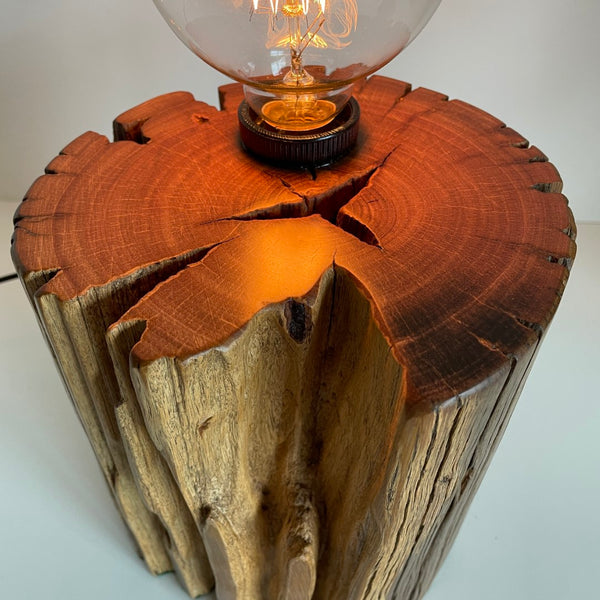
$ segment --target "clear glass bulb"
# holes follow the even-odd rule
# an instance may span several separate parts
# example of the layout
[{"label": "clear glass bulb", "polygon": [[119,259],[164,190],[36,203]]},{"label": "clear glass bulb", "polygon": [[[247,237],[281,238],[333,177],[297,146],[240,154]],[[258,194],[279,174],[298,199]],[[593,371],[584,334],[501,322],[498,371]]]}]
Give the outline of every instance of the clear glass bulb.
[{"label": "clear glass bulb", "polygon": [[399,53],[416,37],[438,6],[441,0],[153,0],[163,16],[180,39],[196,54],[211,66],[245,85],[245,95],[249,105],[262,119],[275,128],[290,131],[305,131],[321,127],[333,120],[351,96],[351,84],[382,67]]}]

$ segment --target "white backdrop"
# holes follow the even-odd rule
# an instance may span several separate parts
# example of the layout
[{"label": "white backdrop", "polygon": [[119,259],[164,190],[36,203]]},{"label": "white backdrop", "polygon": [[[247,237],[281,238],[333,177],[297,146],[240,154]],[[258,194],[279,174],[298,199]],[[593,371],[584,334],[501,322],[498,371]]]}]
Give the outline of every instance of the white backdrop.
[{"label": "white backdrop", "polygon": [[[51,158],[72,139],[88,128],[109,135],[113,117],[126,109],[159,93],[182,89],[192,91],[198,99],[216,103],[216,85],[226,80],[200,61],[176,39],[149,0],[0,0],[0,199],[17,201]],[[600,175],[597,137],[600,130],[600,112],[596,109],[600,96],[600,37],[596,31],[600,18],[600,0],[442,0],[442,5],[419,38],[384,70],[385,74],[439,91],[479,106],[506,122],[546,153],[559,170],[577,220],[600,220]]]}]

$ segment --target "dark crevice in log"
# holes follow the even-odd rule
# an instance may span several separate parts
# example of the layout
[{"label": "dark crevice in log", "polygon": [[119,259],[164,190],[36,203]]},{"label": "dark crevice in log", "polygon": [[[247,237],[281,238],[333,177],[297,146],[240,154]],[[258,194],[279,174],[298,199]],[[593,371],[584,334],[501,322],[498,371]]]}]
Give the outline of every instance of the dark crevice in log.
[{"label": "dark crevice in log", "polygon": [[367,226],[348,215],[340,212],[356,195],[368,185],[372,177],[385,162],[389,155],[384,158],[381,165],[365,174],[351,179],[340,187],[316,197],[308,197],[296,192],[291,184],[280,178],[282,185],[299,197],[299,201],[295,203],[278,204],[223,219],[223,221],[232,220],[246,221],[259,220],[270,220],[307,217],[318,213],[326,220],[352,235],[362,242],[381,248],[379,241],[376,236]]},{"label": "dark crevice in log", "polygon": [[[529,148],[529,141],[524,138],[523,138],[518,141],[511,142],[511,146],[517,148],[525,149]],[[532,160],[531,158],[529,162],[535,162],[539,159],[537,157]],[[506,130],[507,128],[505,124],[503,124],[500,128]]]},{"label": "dark crevice in log", "polygon": [[446,477],[442,478],[441,474],[446,465],[451,451],[454,447],[455,438],[463,408],[462,400],[457,402],[456,413],[453,422],[448,435],[447,434],[444,450],[438,469],[434,478],[435,483],[431,491],[419,531],[419,535],[415,541],[415,547],[419,540],[419,537],[424,529],[427,515],[434,501],[436,492],[436,487],[440,482],[446,485],[450,482]]},{"label": "dark crevice in log", "polygon": [[378,572],[379,567],[383,557],[379,557],[376,562],[374,566],[373,571],[369,579],[365,592],[365,596],[366,598],[370,597],[375,579]]},{"label": "dark crevice in log", "polygon": [[337,225],[343,230],[357,238],[362,242],[378,248],[383,249],[378,239],[368,226],[345,213],[338,216]]},{"label": "dark crevice in log", "polygon": [[148,121],[150,117],[139,121],[138,121],[128,127],[115,120],[113,123],[113,138],[115,142],[126,141],[131,141],[141,145],[148,143],[151,139],[145,136],[144,136],[142,132],[144,124]]},{"label": "dark crevice in log", "polygon": [[530,163],[541,162],[548,162],[548,157],[542,153],[539,153],[541,154],[531,157],[529,160]]},{"label": "dark crevice in log", "polygon": [[472,477],[474,473],[473,458],[472,458],[468,468],[466,472],[461,481],[461,484],[459,490],[459,495],[463,494]]},{"label": "dark crevice in log", "polygon": [[[115,322],[143,297],[162,283],[189,267],[202,261],[211,251],[230,240],[224,240],[206,247],[198,248],[177,256],[171,257],[140,268],[135,272],[97,286],[92,287],[77,298],[82,298],[93,291],[97,296],[92,304],[100,307],[105,323],[109,325]],[[43,282],[40,282],[40,288],[54,278],[61,275],[64,269],[58,269],[47,272]],[[39,289],[40,294],[46,293],[44,289]],[[111,302],[105,302],[107,297],[111,298]]]},{"label": "dark crevice in log", "polygon": [[543,193],[555,193],[560,192],[560,188],[562,187],[562,183],[559,181],[554,182],[542,182],[531,185],[531,189],[534,189]]},{"label": "dark crevice in log", "polygon": [[[303,195],[294,190],[293,186],[282,177],[279,177],[279,180],[284,187],[285,187],[305,202],[306,202],[306,197]],[[266,173],[268,172],[262,171]]]},{"label": "dark crevice in log", "polygon": [[569,257],[559,257],[551,255],[547,255],[547,260],[552,263],[558,264],[570,270],[572,266],[573,262],[573,258]]},{"label": "dark crevice in log", "polygon": [[[393,548],[393,550],[390,555],[393,560],[398,551],[400,544],[405,532],[405,525],[406,525],[409,513],[415,500],[416,488],[412,495],[408,497],[403,513],[402,520],[400,524]],[[396,564],[399,561],[395,560]]]},{"label": "dark crevice in log", "polygon": [[523,319],[516,317],[516,321],[525,327],[531,330],[537,334],[538,338],[541,338],[544,332],[543,328],[540,324],[527,321]]},{"label": "dark crevice in log", "polygon": [[209,427],[211,422],[214,417],[213,414],[205,419],[204,420],[199,426],[197,430],[198,435],[202,435],[208,428]]},{"label": "dark crevice in log", "polygon": [[200,507],[199,514],[199,523],[203,525],[204,524],[206,523],[212,512],[212,507],[209,505],[204,505]]},{"label": "dark crevice in log", "polygon": [[[128,373],[126,378],[119,368],[120,366],[115,354],[113,347],[119,345],[127,350],[122,355],[126,357],[127,365],[129,362],[129,355],[132,347],[142,336],[147,326],[147,322],[143,320],[138,319],[128,321],[125,326],[120,326],[113,324],[107,328],[106,335],[106,339],[108,343],[108,351],[115,369],[115,374],[119,388],[123,388],[124,384],[119,379],[123,376],[126,380],[127,392],[130,385],[133,390],[133,384]],[[127,399],[127,394],[121,390],[114,402],[115,412]]]},{"label": "dark crevice in log", "polygon": [[[386,570],[390,574],[394,574],[397,568],[391,568],[389,563],[394,562],[396,567],[400,561],[396,556],[404,539],[409,512],[411,509],[415,499],[416,487],[408,497],[403,511],[403,515],[398,527],[393,546],[392,545],[392,550],[389,554],[389,558],[388,562],[384,567],[384,573]],[[376,570],[373,574],[370,588],[377,574]],[[410,471],[409,473],[405,481],[410,481]]]},{"label": "dark crevice in log", "polygon": [[422,479],[428,464],[437,435],[439,419],[439,406],[434,408],[435,419],[431,435],[431,437],[426,453],[425,458],[421,472],[420,479]]},{"label": "dark crevice in log", "polygon": [[[113,138],[115,142],[124,141],[130,141],[140,144],[145,144],[151,140],[143,134],[143,129],[145,124],[155,116],[164,111],[172,110],[177,107],[182,107],[190,104],[195,103],[194,97],[188,92],[173,92],[150,100],[140,105],[141,112],[131,111],[127,111],[118,116],[113,122]],[[200,115],[193,115],[194,119]]]},{"label": "dark crevice in log", "polygon": [[389,485],[386,497],[387,507],[391,505],[397,490],[397,486],[398,480],[400,473],[400,464],[397,464],[394,469]]},{"label": "dark crevice in log", "polygon": [[291,299],[285,303],[284,313],[286,320],[288,334],[295,342],[300,343],[304,342],[306,338],[309,334],[312,327],[311,312],[309,307],[303,303]]},{"label": "dark crevice in log", "polygon": [[[511,353],[502,348],[502,346],[499,341],[492,341],[482,337],[470,329],[466,323],[462,321],[457,317],[453,315],[452,319],[464,327],[468,334],[475,338],[479,344],[491,352],[499,353],[501,355],[506,359],[511,359]],[[525,324],[517,318],[511,315],[507,315],[516,321],[520,325]],[[458,401],[460,404],[460,397],[458,397]]]},{"label": "dark crevice in log", "polygon": [[[15,227],[15,231],[19,230],[25,233],[29,236],[34,237],[42,236],[44,234],[37,233],[35,232],[31,229],[22,224],[17,221],[16,222]],[[28,221],[33,222],[40,222],[44,220],[43,218],[38,218],[34,221],[33,219],[28,219]]]},{"label": "dark crevice in log", "polygon": [[576,234],[577,234],[575,225],[573,222],[573,224],[562,230],[560,230],[572,240],[575,241],[576,239]]},{"label": "dark crevice in log", "polygon": [[325,347],[328,348],[330,345],[330,341],[333,322],[335,316],[336,310],[336,295],[339,275],[334,261],[332,267],[331,297],[331,305],[329,315],[327,331],[325,343]]},{"label": "dark crevice in log", "polygon": [[127,130],[122,127],[117,122],[113,123],[113,136],[114,142],[127,141],[132,141],[139,144],[145,144],[150,140],[142,135],[142,125],[146,121],[136,124],[136,127]]},{"label": "dark crevice in log", "polygon": [[[13,223],[16,229],[23,228],[22,220],[32,223],[44,223],[46,220],[51,222],[57,219],[62,219],[67,218],[71,216],[70,213],[57,211],[56,213],[50,214],[32,216],[28,215],[23,217],[18,210],[13,218]],[[28,200],[26,196],[23,201],[24,202]],[[50,173],[50,175],[54,175],[56,173]]]}]

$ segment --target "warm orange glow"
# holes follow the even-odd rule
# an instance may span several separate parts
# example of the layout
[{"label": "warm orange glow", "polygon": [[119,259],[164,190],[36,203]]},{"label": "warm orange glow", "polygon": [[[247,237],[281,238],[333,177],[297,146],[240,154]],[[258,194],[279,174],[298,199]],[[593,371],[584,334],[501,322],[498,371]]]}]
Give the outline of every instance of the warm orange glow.
[{"label": "warm orange glow", "polygon": [[[291,8],[294,12],[297,10],[301,10],[304,15],[308,14],[309,10],[310,0],[289,0],[283,4],[282,10],[285,16],[285,11]],[[267,0],[271,11],[274,15],[278,12],[279,4],[279,0]],[[265,0],[253,0],[254,11],[258,12],[266,4]],[[325,12],[326,0],[313,0],[315,4],[319,4],[321,12]]]},{"label": "warm orange glow", "polygon": [[268,123],[276,127],[283,126],[289,131],[306,131],[324,126],[333,120],[337,112],[336,105],[331,101],[314,99],[313,95],[307,94],[303,97],[298,98],[294,97],[271,101],[265,104],[262,109],[262,115]]},{"label": "warm orange glow", "polygon": [[[253,11],[259,14],[270,14],[270,19],[266,44],[267,48],[273,48],[291,46],[295,43],[323,48],[328,47],[341,48],[347,46],[350,42],[348,38],[356,27],[358,13],[357,0],[343,0],[332,4],[331,0],[252,0]],[[289,32],[300,28],[300,20],[304,21],[304,32],[294,35]]]},{"label": "warm orange glow", "polygon": [[[289,297],[300,297],[306,294],[315,284],[323,272],[332,265],[337,245],[341,241],[334,227],[323,227],[323,221],[319,216],[304,219],[286,219],[269,221],[267,226],[262,224],[245,230],[244,237],[247,250],[242,253],[244,257],[244,268],[239,271],[239,285],[243,293],[239,295],[239,303],[252,302],[259,297],[265,305],[281,301]],[[248,306],[249,315],[256,313],[256,305]]]},{"label": "warm orange glow", "polygon": [[[308,40],[309,44],[315,47],[323,48],[327,48],[328,46],[327,42],[320,36],[316,34],[309,36]],[[288,34],[278,40],[274,43],[274,47],[288,47],[294,43],[293,37]]]},{"label": "warm orange glow", "polygon": [[284,72],[282,83],[290,88],[290,93],[283,93],[280,98],[263,104],[260,111],[265,121],[276,128],[293,131],[306,131],[326,125],[335,117],[339,108],[332,102],[316,96],[310,89],[315,83],[320,83],[319,76],[309,67],[305,67],[304,54],[309,47],[315,49],[342,48],[350,44],[350,37],[356,28],[358,17],[357,0],[252,0],[253,13],[268,15],[268,26],[265,32],[265,45],[267,49],[289,49],[289,68]]}]

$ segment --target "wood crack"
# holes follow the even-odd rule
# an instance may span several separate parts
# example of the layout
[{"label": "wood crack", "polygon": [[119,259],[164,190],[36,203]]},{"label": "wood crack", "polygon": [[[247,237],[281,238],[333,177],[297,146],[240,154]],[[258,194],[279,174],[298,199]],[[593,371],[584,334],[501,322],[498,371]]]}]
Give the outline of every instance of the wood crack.
[{"label": "wood crack", "polygon": [[344,184],[318,196],[310,197],[295,191],[292,185],[280,177],[279,179],[283,186],[299,198],[299,202],[289,203],[282,203],[220,219],[224,221],[231,220],[247,221],[258,220],[270,220],[296,218],[302,218],[317,214],[326,220],[364,243],[381,248],[379,241],[376,236],[367,225],[346,214],[341,214],[342,209],[366,187],[375,173],[382,167],[389,156],[389,154],[382,160],[382,164],[361,176],[352,178]]}]

